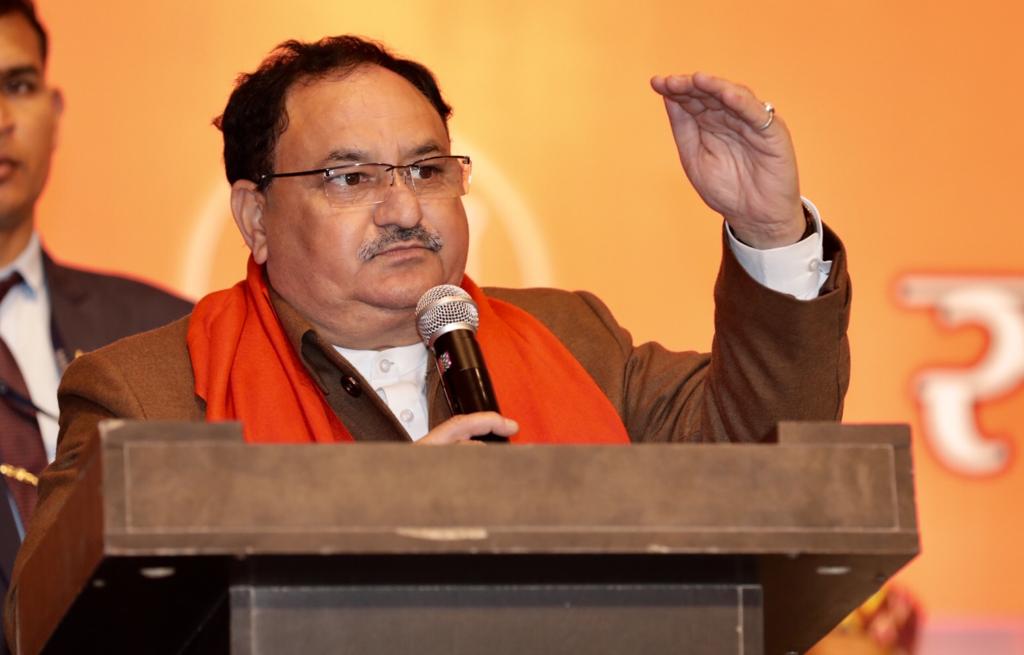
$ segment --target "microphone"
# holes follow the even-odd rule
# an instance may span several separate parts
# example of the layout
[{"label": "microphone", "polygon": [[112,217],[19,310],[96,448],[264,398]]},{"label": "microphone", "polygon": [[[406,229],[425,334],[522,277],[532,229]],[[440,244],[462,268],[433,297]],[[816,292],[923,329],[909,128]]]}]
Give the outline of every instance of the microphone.
[{"label": "microphone", "polygon": [[[455,285],[439,285],[428,290],[421,297],[416,306],[417,331],[424,343],[435,355],[435,361],[449,406],[453,414],[465,414],[483,411],[500,411],[490,378],[475,336],[479,321],[478,309],[466,291]],[[470,438],[486,442],[507,443],[509,438],[490,434]]]}]

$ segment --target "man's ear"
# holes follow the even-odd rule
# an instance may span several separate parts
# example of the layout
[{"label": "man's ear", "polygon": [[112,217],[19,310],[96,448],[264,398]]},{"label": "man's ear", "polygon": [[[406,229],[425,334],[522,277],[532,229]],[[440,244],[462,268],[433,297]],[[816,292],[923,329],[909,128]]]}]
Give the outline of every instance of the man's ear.
[{"label": "man's ear", "polygon": [[260,265],[266,262],[268,254],[268,247],[264,219],[266,199],[255,183],[248,180],[238,180],[232,185],[231,194],[231,207],[234,219],[240,231],[245,242],[251,251],[255,262]]},{"label": "man's ear", "polygon": [[52,89],[50,92],[50,98],[52,113],[52,117],[51,128],[52,132],[51,137],[51,151],[55,151],[58,145],[59,133],[59,127],[60,119],[63,113],[65,104],[63,94],[60,89]]},{"label": "man's ear", "polygon": [[64,95],[60,89],[55,88],[51,90],[51,101],[55,116],[60,117],[63,113],[65,105]]}]

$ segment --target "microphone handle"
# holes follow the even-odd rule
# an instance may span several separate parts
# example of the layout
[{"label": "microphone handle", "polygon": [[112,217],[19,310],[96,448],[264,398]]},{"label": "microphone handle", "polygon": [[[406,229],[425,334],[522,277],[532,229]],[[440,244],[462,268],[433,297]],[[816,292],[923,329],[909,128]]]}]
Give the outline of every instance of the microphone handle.
[{"label": "microphone handle", "polygon": [[[480,350],[473,332],[467,329],[456,329],[438,336],[432,346],[435,356],[435,360],[449,406],[453,414],[466,414],[484,411],[500,412],[496,396]],[[473,440],[496,443],[507,443],[509,438],[490,434],[472,437]]]}]

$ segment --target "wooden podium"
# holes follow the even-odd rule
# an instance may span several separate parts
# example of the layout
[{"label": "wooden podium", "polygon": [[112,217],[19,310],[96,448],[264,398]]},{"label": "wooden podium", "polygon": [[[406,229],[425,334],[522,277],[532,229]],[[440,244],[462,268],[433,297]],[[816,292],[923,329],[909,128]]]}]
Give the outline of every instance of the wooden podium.
[{"label": "wooden podium", "polygon": [[83,462],[83,473],[57,524],[27,562],[14,595],[17,653],[201,653],[632,654],[779,655],[804,652],[919,551],[908,430],[906,426],[846,426],[830,423],[781,423],[777,443],[704,445],[415,447],[399,444],[245,446],[237,424],[107,422]]}]

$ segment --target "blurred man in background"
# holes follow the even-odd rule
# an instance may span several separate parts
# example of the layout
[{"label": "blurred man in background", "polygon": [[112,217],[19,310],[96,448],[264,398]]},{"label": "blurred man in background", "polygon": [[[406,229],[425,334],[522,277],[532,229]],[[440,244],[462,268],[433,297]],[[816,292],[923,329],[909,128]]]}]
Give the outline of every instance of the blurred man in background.
[{"label": "blurred man in background", "polygon": [[76,354],[94,349],[131,334],[156,327],[187,314],[190,303],[145,284],[118,277],[96,274],[57,264],[42,247],[35,223],[35,207],[47,180],[64,103],[60,91],[49,86],[45,74],[48,46],[47,34],[29,0],[0,0],[0,468],[5,484],[5,494],[0,503],[0,587],[7,591],[14,557],[36,502],[35,478],[54,456],[57,441],[56,392],[62,371]]}]

